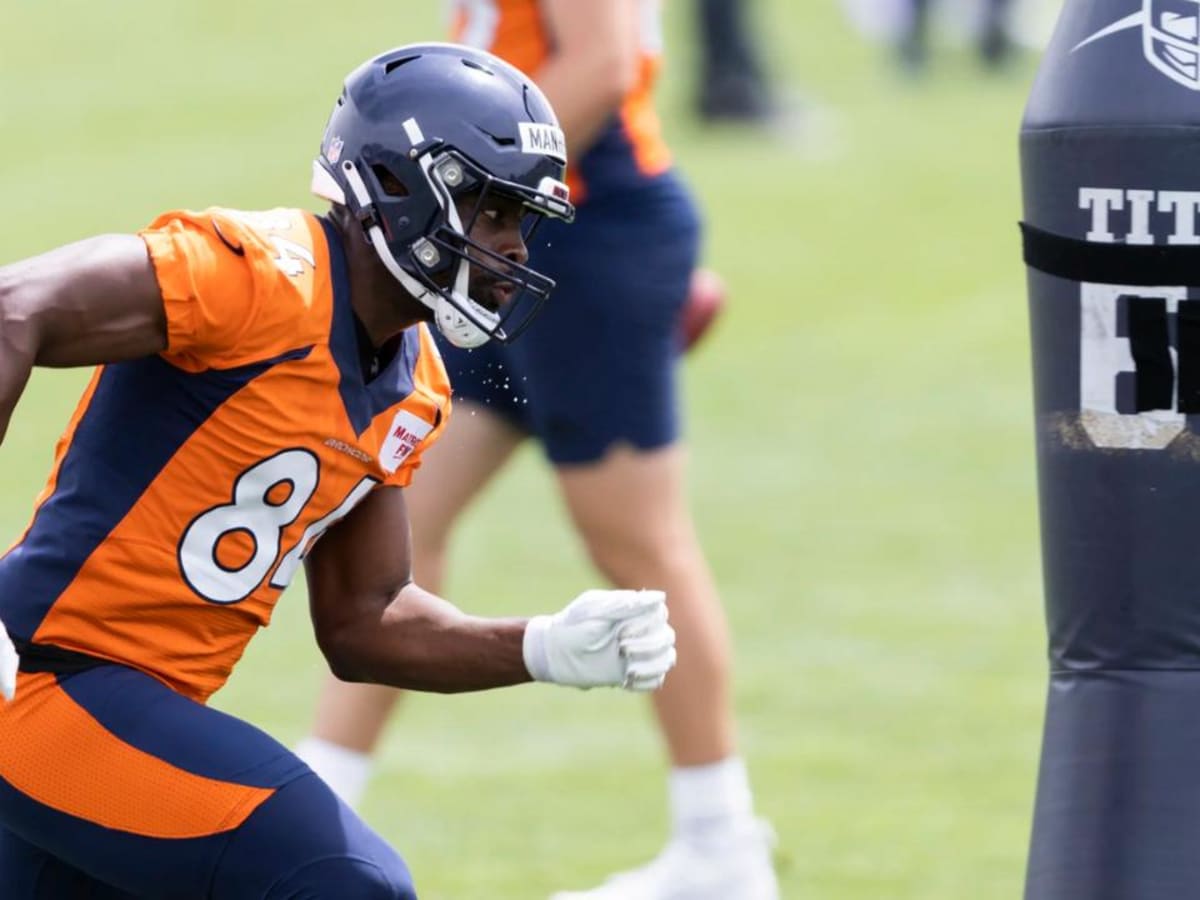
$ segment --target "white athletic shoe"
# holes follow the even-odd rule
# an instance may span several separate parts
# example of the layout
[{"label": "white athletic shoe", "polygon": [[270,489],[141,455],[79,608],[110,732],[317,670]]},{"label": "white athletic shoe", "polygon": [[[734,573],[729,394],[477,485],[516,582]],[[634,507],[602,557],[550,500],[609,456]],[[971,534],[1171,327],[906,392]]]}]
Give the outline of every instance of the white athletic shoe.
[{"label": "white athletic shoe", "polygon": [[779,900],[779,889],[772,863],[772,852],[775,842],[774,832],[766,822],[757,820],[733,836],[718,840],[697,842],[678,837],[674,838],[659,856],[642,867],[612,876],[597,888],[585,891],[555,893],[550,900]]}]

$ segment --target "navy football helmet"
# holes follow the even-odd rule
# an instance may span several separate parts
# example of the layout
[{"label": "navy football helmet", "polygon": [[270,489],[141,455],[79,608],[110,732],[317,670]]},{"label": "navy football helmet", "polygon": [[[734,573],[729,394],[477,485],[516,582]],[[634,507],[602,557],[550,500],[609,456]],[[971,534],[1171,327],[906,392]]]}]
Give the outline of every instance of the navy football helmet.
[{"label": "navy football helmet", "polygon": [[[552,280],[469,239],[473,223],[491,197],[519,200],[527,214],[522,227],[527,240],[536,224],[548,216],[570,221],[574,214],[565,182],[566,148],[555,113],[538,87],[511,65],[484,51],[459,45],[430,43],[400,47],[371,59],[350,73],[326,127],[320,153],[313,166],[313,193],[347,207],[360,224],[382,262],[407,291],[433,311],[437,328],[456,347],[475,347],[492,338],[507,343],[524,330],[554,287]],[[513,299],[496,311],[469,296],[470,266],[484,270],[490,283],[513,287]],[[456,203],[464,194],[478,197],[471,214],[461,217]]]}]

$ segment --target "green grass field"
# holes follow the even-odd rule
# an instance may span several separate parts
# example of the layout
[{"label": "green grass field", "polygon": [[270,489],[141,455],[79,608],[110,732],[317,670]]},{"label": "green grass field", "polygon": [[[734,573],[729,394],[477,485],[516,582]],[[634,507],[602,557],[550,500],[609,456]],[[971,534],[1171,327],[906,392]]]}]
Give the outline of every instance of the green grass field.
[{"label": "green grass field", "polygon": [[[708,258],[732,283],[734,305],[716,335],[686,365],[695,513],[721,582],[735,635],[740,728],[761,811],[778,827],[784,896],[828,900],[1009,900],[1021,891],[1045,686],[1024,279],[1018,240],[1017,128],[1033,62],[989,79],[963,53],[944,52],[927,84],[898,82],[876,47],[862,45],[843,23],[834,0],[760,0],[776,70],[825,111],[811,131],[785,140],[737,130],[704,130],[689,118],[687,3],[672,3],[670,57],[662,106],[680,163],[698,189],[709,217]],[[309,164],[344,71],[386,46],[441,35],[437,3],[292,5],[279,2],[12,0],[0,10],[1,263],[103,230],[132,230],[171,207],[306,205]],[[530,687],[472,697],[416,697],[393,726],[365,815],[405,853],[427,898],[539,899],[555,888],[584,885],[657,851],[666,831],[664,761],[646,705],[628,695]],[[479,612],[548,612],[594,582],[535,451],[529,449],[460,533],[449,596]],[[292,743],[305,732],[321,672],[300,587],[293,588],[216,703]],[[0,531],[13,537],[23,526],[85,372],[40,372],[31,383],[2,450]]]}]

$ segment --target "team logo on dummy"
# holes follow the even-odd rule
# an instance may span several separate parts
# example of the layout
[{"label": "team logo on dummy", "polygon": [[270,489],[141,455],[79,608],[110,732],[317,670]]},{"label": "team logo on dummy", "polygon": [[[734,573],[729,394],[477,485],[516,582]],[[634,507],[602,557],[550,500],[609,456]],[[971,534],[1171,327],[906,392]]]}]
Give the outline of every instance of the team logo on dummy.
[{"label": "team logo on dummy", "polygon": [[389,474],[393,473],[411,454],[432,429],[431,424],[405,410],[399,410],[393,420],[387,437],[380,452],[379,460],[382,467]]},{"label": "team logo on dummy", "polygon": [[1194,91],[1200,91],[1200,0],[1143,0],[1142,9],[1109,25],[1082,41],[1073,48],[1072,53],[1097,40],[1122,31],[1138,28],[1142,31],[1144,55],[1148,62],[1170,79]]},{"label": "team logo on dummy", "polygon": [[561,129],[555,126],[547,124],[522,122],[519,127],[522,148],[522,152],[550,156],[565,164],[566,158],[566,148],[564,135]]}]

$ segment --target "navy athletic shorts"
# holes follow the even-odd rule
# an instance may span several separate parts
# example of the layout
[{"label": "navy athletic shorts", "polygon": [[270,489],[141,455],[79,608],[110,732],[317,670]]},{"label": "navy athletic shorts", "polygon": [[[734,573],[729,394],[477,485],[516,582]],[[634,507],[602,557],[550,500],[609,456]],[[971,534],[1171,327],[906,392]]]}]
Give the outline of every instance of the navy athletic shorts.
[{"label": "navy athletic shorts", "polygon": [[124,666],[104,664],[69,674],[23,673],[15,700],[0,707],[0,896],[7,900],[174,898],[182,900],[289,900],[346,897],[368,900],[415,900],[409,871],[401,858],[288,749],[263,732],[238,719],[184,697],[149,676]]}]

